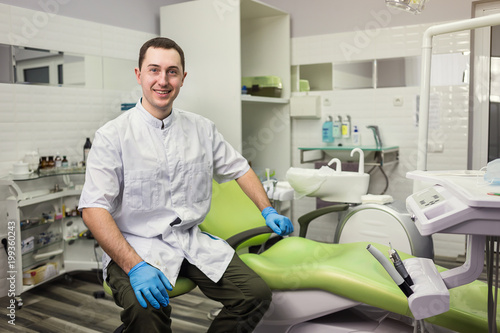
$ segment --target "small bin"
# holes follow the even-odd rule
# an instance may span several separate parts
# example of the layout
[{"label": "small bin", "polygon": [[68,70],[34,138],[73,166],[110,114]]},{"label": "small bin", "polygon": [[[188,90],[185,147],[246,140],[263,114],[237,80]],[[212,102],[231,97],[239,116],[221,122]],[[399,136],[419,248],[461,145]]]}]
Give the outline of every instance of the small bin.
[{"label": "small bin", "polygon": [[23,272],[23,285],[35,285],[42,282],[47,280],[57,275],[58,273],[58,264],[55,262],[50,262],[43,265]]},{"label": "small bin", "polygon": [[247,93],[254,96],[271,97],[281,97],[282,91],[282,83],[280,78],[276,76],[258,76],[254,77],[242,77],[242,88],[244,85],[247,89]]}]

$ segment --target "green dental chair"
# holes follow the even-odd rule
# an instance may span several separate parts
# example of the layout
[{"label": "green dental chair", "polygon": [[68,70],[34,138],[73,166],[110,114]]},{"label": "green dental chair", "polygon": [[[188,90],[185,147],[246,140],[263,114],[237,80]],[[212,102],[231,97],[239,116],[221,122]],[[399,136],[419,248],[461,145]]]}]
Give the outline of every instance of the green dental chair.
[{"label": "green dental chair", "polygon": [[[281,240],[262,253],[240,253],[242,260],[262,277],[273,290],[273,303],[255,332],[260,333],[277,332],[300,333],[347,332],[351,331],[376,332],[413,332],[413,322],[407,299],[385,270],[366,249],[368,243],[363,242],[344,244],[326,244],[299,237],[289,237]],[[205,231],[225,239],[236,249],[265,243],[270,237],[270,231],[256,206],[245,195],[235,181],[222,184],[214,184],[211,210],[200,228]],[[433,332],[468,332],[475,333],[488,331],[487,310],[487,284],[477,281],[450,290],[450,310],[425,320],[436,328]],[[196,286],[187,279],[179,278],[173,291],[169,292],[171,298],[190,291]],[[387,246],[371,244],[385,253],[389,250]],[[400,252],[402,261],[412,256]],[[438,267],[439,272],[445,268]]]}]

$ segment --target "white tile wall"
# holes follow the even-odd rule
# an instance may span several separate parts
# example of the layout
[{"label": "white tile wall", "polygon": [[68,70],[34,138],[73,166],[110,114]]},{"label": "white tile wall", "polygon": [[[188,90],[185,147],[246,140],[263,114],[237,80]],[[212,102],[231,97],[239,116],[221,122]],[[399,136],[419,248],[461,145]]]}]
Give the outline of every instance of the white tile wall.
[{"label": "white tile wall", "polygon": [[[323,117],[319,120],[304,120],[292,119],[292,166],[312,168],[312,164],[300,164],[299,147],[321,146],[321,125],[328,115],[351,116],[353,125],[357,125],[361,132],[362,144],[374,145],[372,130],[366,129],[366,125],[378,125],[385,145],[396,145],[400,147],[400,162],[395,166],[388,166],[384,168],[390,179],[389,187],[386,193],[392,195],[396,201],[404,201],[412,192],[413,183],[405,177],[407,171],[416,170],[416,164],[418,129],[416,125],[416,98],[419,93],[419,86],[412,87],[346,90],[337,90],[325,92],[310,92],[331,100],[331,106],[322,106]],[[292,65],[333,62],[360,61],[397,57],[419,56],[423,32],[430,25],[419,25],[393,28],[380,28],[369,35],[367,31],[358,30],[353,32],[297,38],[292,39]],[[439,104],[436,113],[436,126],[431,127],[429,134],[429,143],[442,144],[443,152],[429,152],[428,157],[428,170],[449,169],[467,169],[467,135],[469,88],[467,83],[462,85],[433,87],[432,92]],[[447,53],[468,52],[470,48],[469,32],[460,32],[434,38],[434,53]],[[338,216],[332,214],[315,223],[309,230],[308,237],[322,241],[332,241]],[[463,253],[464,248],[463,236],[449,237],[445,236],[435,237],[437,254],[452,256]],[[294,201],[293,220],[315,208],[315,201],[312,197]],[[378,194],[384,189],[385,183],[381,174],[378,170],[371,177],[369,193]],[[393,100],[396,96],[404,101],[402,106],[393,106]]]},{"label": "white tile wall", "polygon": [[[23,158],[26,152],[36,150],[42,155],[66,154],[71,163],[81,161],[83,153],[82,148],[86,137],[92,137],[96,129],[109,120],[120,114],[120,104],[124,102],[135,102],[140,96],[133,81],[129,88],[118,90],[59,87],[19,84],[0,84],[0,148],[2,152],[0,156],[0,176],[7,175],[11,169],[12,163]],[[138,51],[143,42],[155,36],[150,34],[91,22],[34,11],[18,7],[0,4],[0,42],[62,51],[70,53],[117,58],[123,60],[137,60]]]}]

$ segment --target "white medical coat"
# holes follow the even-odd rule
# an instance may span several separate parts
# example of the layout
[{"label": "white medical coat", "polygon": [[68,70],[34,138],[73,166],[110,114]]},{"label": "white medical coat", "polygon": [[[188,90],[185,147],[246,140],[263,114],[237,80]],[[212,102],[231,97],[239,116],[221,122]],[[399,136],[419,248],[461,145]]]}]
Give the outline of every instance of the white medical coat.
[{"label": "white medical coat", "polygon": [[[161,122],[144,109],[139,101],[136,106],[103,126],[96,132],[91,150],[88,157],[85,182],[80,199],[79,208],[98,207],[109,211],[126,239],[142,259],[161,270],[174,285],[184,258],[196,266],[215,282],[219,280],[235,252],[225,241],[201,232],[198,227],[210,209],[213,177],[218,183],[235,179],[245,174],[250,169],[247,161],[225,141],[212,122],[202,116],[174,108],[170,116]],[[106,268],[111,259],[105,252],[103,259],[104,277],[106,277]]]}]

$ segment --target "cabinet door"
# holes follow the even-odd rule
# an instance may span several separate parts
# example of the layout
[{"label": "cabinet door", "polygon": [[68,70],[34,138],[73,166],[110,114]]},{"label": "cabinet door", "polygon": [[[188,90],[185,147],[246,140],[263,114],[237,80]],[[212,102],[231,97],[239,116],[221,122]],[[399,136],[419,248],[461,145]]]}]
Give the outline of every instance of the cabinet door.
[{"label": "cabinet door", "polygon": [[5,200],[0,202],[0,238],[1,242],[0,251],[0,297],[14,294],[19,295],[22,291],[22,272],[20,254],[20,242],[19,219],[16,200]]},{"label": "cabinet door", "polygon": [[199,0],[161,7],[161,35],[172,39],[178,43],[184,51],[186,59],[186,68],[187,76],[180,94],[176,101],[176,107],[202,115],[212,120],[228,142],[241,152],[242,131],[241,126],[241,68],[240,45],[240,1],[204,0]]}]

